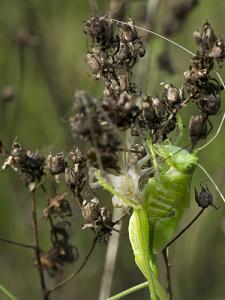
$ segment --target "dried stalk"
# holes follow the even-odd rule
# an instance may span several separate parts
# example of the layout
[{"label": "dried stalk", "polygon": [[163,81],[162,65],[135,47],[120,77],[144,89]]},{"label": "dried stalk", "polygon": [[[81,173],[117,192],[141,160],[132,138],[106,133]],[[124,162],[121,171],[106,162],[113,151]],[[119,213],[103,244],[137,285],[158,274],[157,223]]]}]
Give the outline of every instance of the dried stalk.
[{"label": "dried stalk", "polygon": [[33,236],[35,248],[35,256],[37,264],[38,271],[39,273],[40,283],[42,290],[43,300],[48,300],[49,298],[47,291],[46,286],[44,275],[44,273],[41,262],[40,249],[39,245],[38,228],[36,210],[36,201],[35,192],[32,192],[32,224]]},{"label": "dried stalk", "polygon": [[64,286],[71,281],[74,277],[80,273],[80,272],[84,267],[88,261],[89,258],[94,249],[98,239],[99,239],[99,235],[96,235],[88,252],[80,266],[76,271],[71,274],[66,278],[59,283],[52,289],[47,291],[47,295],[53,293],[59,289]]},{"label": "dried stalk", "polygon": [[36,247],[32,245],[27,244],[14,241],[3,238],[0,237],[0,241],[6,243],[21,247],[31,249],[33,250],[37,248]]}]

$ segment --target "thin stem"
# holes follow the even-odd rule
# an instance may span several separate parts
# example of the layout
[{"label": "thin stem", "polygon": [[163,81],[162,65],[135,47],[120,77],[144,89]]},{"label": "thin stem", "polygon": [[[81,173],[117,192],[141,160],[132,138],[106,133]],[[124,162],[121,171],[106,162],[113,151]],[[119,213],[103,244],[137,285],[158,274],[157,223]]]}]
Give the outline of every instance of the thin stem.
[{"label": "thin stem", "polygon": [[38,228],[36,210],[36,201],[35,192],[32,192],[32,222],[33,236],[35,248],[35,256],[36,258],[39,275],[41,287],[42,288],[43,300],[47,300],[49,299],[47,291],[46,286],[44,275],[44,273],[41,262],[41,258],[40,251],[38,233]]},{"label": "thin stem", "polygon": [[181,230],[171,241],[167,244],[163,250],[163,251],[170,246],[182,235],[193,225],[202,214],[204,212],[205,208],[202,208],[190,223]]},{"label": "thin stem", "polygon": [[[119,245],[120,234],[116,233],[116,232],[112,232],[111,236],[110,236],[108,244],[105,258],[104,271],[103,271],[101,283],[99,295],[99,300],[104,300],[108,298],[110,296],[111,292],[111,287],[112,285],[114,272],[116,263]],[[113,219],[117,218],[121,219],[123,215],[122,209],[118,208],[114,208],[113,213]],[[118,228],[114,228],[113,227],[114,231],[120,231],[122,224],[122,222],[121,222],[117,224]]]},{"label": "thin stem", "polygon": [[99,235],[97,235],[92,242],[92,244],[88,252],[80,266],[76,271],[71,274],[66,278],[59,283],[52,289],[47,291],[47,295],[53,293],[65,285],[72,280],[75,276],[79,274],[82,269],[83,269],[87,262],[91,254],[95,247],[97,241],[99,237]]},{"label": "thin stem", "polygon": [[107,299],[108,300],[116,300],[124,297],[132,293],[144,288],[148,287],[148,282],[145,282],[135,286],[123,291],[122,292],[115,295]]},{"label": "thin stem", "polygon": [[198,162],[198,167],[205,173],[211,182],[214,186],[217,191],[224,202],[225,202],[225,198],[224,196],[217,185],[213,179],[203,166],[199,163]]},{"label": "thin stem", "polygon": [[12,244],[16,246],[22,247],[25,248],[32,249],[32,250],[36,249],[36,247],[32,245],[22,243],[10,240],[3,238],[0,237],[0,241],[5,243]]},{"label": "thin stem", "polygon": [[205,148],[215,140],[220,132],[223,124],[225,120],[225,114],[224,112],[222,119],[215,135],[205,144],[201,147],[198,148],[197,151],[200,151],[204,149]]},{"label": "thin stem", "polygon": [[167,291],[169,295],[169,299],[172,300],[173,298],[172,289],[171,274],[170,272],[171,266],[168,259],[168,248],[164,248],[162,252],[166,268],[167,285]]}]

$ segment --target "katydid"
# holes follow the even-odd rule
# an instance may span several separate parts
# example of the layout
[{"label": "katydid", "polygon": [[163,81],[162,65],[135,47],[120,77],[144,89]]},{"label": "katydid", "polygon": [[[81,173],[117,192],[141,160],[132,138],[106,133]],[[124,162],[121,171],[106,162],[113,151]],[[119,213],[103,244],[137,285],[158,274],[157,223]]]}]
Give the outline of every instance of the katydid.
[{"label": "katydid", "polygon": [[[137,180],[141,177],[138,177],[138,166],[131,167],[127,174],[119,176],[109,175],[108,178],[110,183],[105,180],[97,171],[96,176],[101,186],[107,190],[124,204],[133,208],[133,213],[130,219],[129,226],[129,237],[133,250],[136,263],[148,282],[149,291],[151,296],[151,300],[164,300],[169,299],[157,280],[157,269],[154,260],[154,255],[163,250],[166,245],[171,239],[186,208],[188,208],[190,203],[190,186],[193,174],[197,166],[200,166],[218,190],[218,188],[205,170],[198,162],[198,152],[204,148],[215,139],[219,132],[225,119],[225,113],[218,130],[215,136],[204,146],[190,153],[186,150],[176,146],[168,144],[160,144],[152,145],[151,140],[147,138],[147,142],[151,155],[155,172],[154,176],[150,178],[144,186],[142,191],[137,191]],[[156,155],[160,156],[164,160],[163,164],[159,166],[156,159]],[[121,186],[117,185],[120,179]],[[225,202],[224,196],[220,194]],[[114,297],[111,299],[118,299]]]},{"label": "katydid", "polygon": [[[157,152],[165,161],[162,167],[162,170],[157,168],[155,176],[149,179],[139,197],[135,197],[129,189],[129,193],[123,194],[119,191],[117,191],[97,173],[97,178],[100,184],[107,190],[122,201],[125,204],[133,207],[133,213],[130,219],[129,226],[129,236],[135,258],[136,263],[148,282],[150,294],[152,300],[163,300],[168,299],[165,293],[158,282],[157,275],[157,269],[154,260],[154,255],[163,249],[171,238],[184,211],[189,205],[189,191],[192,175],[197,165],[198,160],[196,153],[192,154],[187,151],[171,145],[162,145],[158,144],[154,146],[148,143],[151,148],[151,152]],[[125,179],[122,184],[126,184]],[[166,168],[169,170],[164,170]]]}]

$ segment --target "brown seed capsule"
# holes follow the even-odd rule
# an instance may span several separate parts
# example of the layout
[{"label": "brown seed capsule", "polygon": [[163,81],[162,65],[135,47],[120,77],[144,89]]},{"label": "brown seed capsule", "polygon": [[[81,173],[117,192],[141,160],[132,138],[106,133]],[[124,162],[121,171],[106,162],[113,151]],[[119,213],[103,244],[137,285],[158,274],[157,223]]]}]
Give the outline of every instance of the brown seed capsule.
[{"label": "brown seed capsule", "polygon": [[203,115],[195,115],[197,116],[192,116],[189,123],[189,135],[191,139],[192,144],[195,145],[198,141],[199,139],[204,138],[207,136],[208,132],[207,123],[207,119],[204,118]]},{"label": "brown seed capsule", "polygon": [[69,156],[73,163],[75,164],[79,164],[79,165],[81,168],[85,166],[85,158],[83,154],[81,152],[77,147],[73,147],[75,148],[71,151],[70,150]]},{"label": "brown seed capsule", "polygon": [[221,107],[221,98],[219,94],[208,94],[210,95],[206,95],[199,98],[198,103],[199,101],[199,106],[201,110],[209,115],[214,115],[218,114],[219,111]]},{"label": "brown seed capsule", "polygon": [[64,172],[66,164],[65,160],[64,155],[63,153],[59,153],[55,155],[48,155],[47,160],[47,166],[51,173],[55,175]]},{"label": "brown seed capsule", "polygon": [[65,180],[66,184],[70,186],[71,188],[75,188],[77,183],[77,172],[73,169],[75,168],[67,167],[65,169]]},{"label": "brown seed capsule", "polygon": [[95,76],[96,79],[99,79],[101,75],[100,70],[101,72],[101,65],[97,58],[96,57],[92,52],[88,52],[85,57],[85,61]]},{"label": "brown seed capsule", "polygon": [[88,202],[85,200],[83,201],[82,208],[82,214],[85,220],[91,223],[97,220],[99,216],[99,200],[95,198]]},{"label": "brown seed capsule", "polygon": [[182,95],[181,90],[180,90],[171,84],[164,84],[165,91],[165,95],[168,101],[174,103],[180,102],[182,99]]},{"label": "brown seed capsule", "polygon": [[211,192],[210,191],[206,185],[206,188],[205,188],[201,186],[201,189],[199,193],[195,188],[195,200],[197,203],[199,207],[206,208],[209,206],[213,206],[213,207],[217,208],[213,203],[213,196]]},{"label": "brown seed capsule", "polygon": [[128,42],[132,42],[136,39],[138,38],[137,32],[134,26],[134,21],[130,18],[128,22],[126,23],[128,24],[122,24],[121,27],[121,34],[124,40]]},{"label": "brown seed capsule", "polygon": [[68,201],[64,198],[65,196],[65,194],[61,195],[57,195],[49,200],[49,205],[43,211],[44,218],[48,219],[50,215],[58,216],[60,217],[71,216],[72,214],[72,210],[70,205]]}]

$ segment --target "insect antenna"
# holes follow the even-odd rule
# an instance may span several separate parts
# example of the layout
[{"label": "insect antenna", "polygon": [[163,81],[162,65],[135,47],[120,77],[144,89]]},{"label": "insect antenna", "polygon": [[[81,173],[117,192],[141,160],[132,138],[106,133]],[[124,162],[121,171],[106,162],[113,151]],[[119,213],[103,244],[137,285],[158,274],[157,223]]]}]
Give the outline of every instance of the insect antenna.
[{"label": "insect antenna", "polygon": [[214,186],[217,191],[224,202],[225,204],[225,198],[217,185],[213,179],[203,166],[199,163],[198,164],[199,168],[204,172]]},{"label": "insect antenna", "polygon": [[214,141],[220,132],[223,124],[225,120],[225,113],[224,113],[219,126],[215,135],[205,144],[201,147],[197,148],[197,151],[200,151],[207,147],[210,143]]}]

